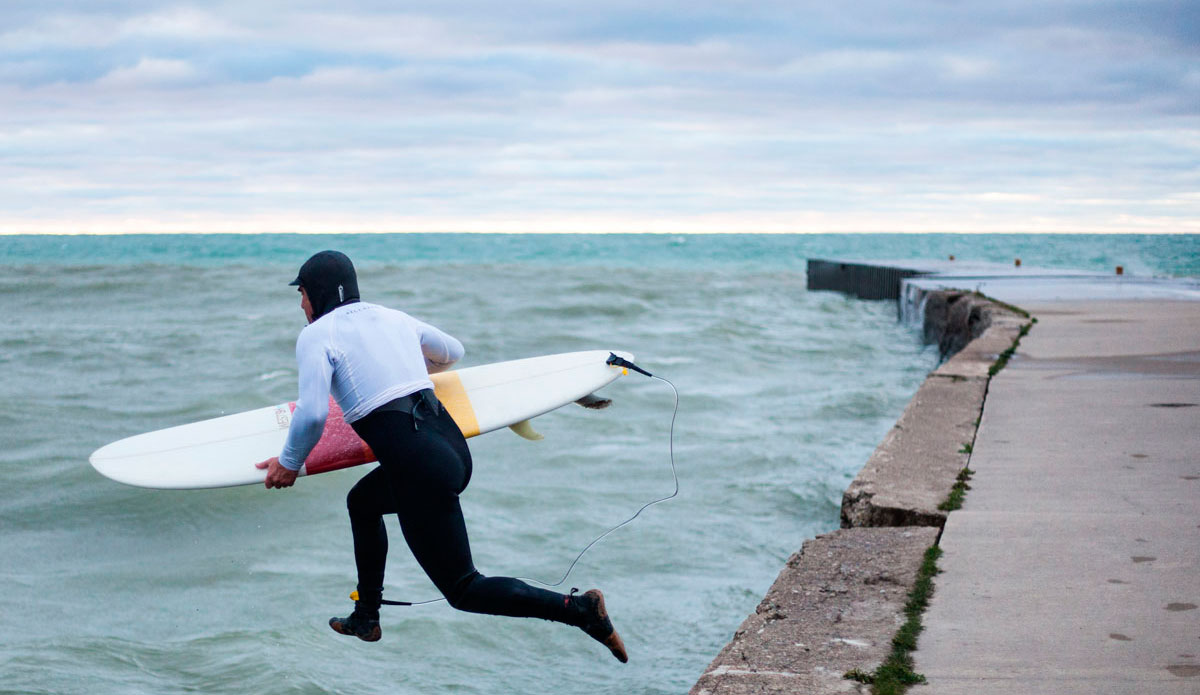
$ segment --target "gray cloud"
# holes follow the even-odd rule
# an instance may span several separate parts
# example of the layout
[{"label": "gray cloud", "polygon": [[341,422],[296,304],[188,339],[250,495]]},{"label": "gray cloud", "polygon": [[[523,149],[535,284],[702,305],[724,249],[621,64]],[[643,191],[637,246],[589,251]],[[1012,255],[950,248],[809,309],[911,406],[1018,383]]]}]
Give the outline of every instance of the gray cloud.
[{"label": "gray cloud", "polygon": [[354,2],[331,14],[327,4],[246,2],[172,7],[150,2],[46,3],[36,9],[0,10],[0,231],[198,227],[259,228],[556,228],[841,229],[1094,229],[1106,231],[1200,231],[1200,71],[1197,11],[1179,2],[855,3],[853,7],[787,2],[723,4],[613,2],[581,9],[548,2],[456,3],[452,11],[433,3]]}]

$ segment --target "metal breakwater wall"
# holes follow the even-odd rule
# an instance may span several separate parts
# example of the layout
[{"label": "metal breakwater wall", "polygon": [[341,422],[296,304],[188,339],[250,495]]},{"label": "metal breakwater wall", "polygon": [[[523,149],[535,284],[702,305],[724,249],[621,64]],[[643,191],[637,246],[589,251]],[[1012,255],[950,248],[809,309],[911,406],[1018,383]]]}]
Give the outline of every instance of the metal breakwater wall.
[{"label": "metal breakwater wall", "polygon": [[846,293],[865,300],[893,299],[897,301],[900,297],[901,279],[928,274],[926,272],[908,268],[865,264],[822,259],[807,259],[807,290],[831,290]]}]

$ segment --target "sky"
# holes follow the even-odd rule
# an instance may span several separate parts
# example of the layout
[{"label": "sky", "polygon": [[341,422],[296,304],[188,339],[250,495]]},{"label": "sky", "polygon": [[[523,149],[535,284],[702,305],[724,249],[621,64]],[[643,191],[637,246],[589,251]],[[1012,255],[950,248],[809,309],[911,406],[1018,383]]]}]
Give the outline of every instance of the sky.
[{"label": "sky", "polygon": [[447,231],[562,232],[1200,232],[1200,2],[1183,1],[784,1],[412,2],[377,0],[171,3],[130,0],[42,1],[0,3],[0,233]]}]

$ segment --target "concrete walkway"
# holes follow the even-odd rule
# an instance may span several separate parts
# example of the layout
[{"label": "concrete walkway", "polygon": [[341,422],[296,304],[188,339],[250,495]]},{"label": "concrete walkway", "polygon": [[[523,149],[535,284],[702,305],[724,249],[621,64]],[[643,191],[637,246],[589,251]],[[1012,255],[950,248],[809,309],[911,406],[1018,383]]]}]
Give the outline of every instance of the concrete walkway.
[{"label": "concrete walkway", "polygon": [[964,508],[950,514],[940,543],[944,553],[914,665],[929,681],[909,691],[916,695],[1012,693],[1200,693],[1200,425],[1200,301],[1020,302],[1039,320],[1004,371],[992,379],[970,463],[975,473]]}]

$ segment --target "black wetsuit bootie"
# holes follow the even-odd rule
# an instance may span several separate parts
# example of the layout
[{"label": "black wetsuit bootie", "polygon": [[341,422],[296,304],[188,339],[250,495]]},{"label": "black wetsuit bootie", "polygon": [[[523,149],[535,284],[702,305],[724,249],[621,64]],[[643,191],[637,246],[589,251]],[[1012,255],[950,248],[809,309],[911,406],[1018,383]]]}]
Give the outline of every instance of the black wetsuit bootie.
[{"label": "black wetsuit bootie", "polygon": [[344,618],[334,617],[329,620],[329,624],[332,629],[340,634],[357,637],[364,641],[371,642],[378,641],[381,637],[381,629],[379,621],[379,603],[370,604],[361,600],[355,602],[355,609],[350,616]]},{"label": "black wetsuit bootie", "polygon": [[607,613],[602,592],[597,589],[592,589],[578,596],[570,595],[570,600],[574,602],[576,609],[580,611],[582,620],[578,626],[591,637],[600,642],[609,649],[613,656],[623,663],[627,663],[628,657],[622,640],[616,631]]}]

